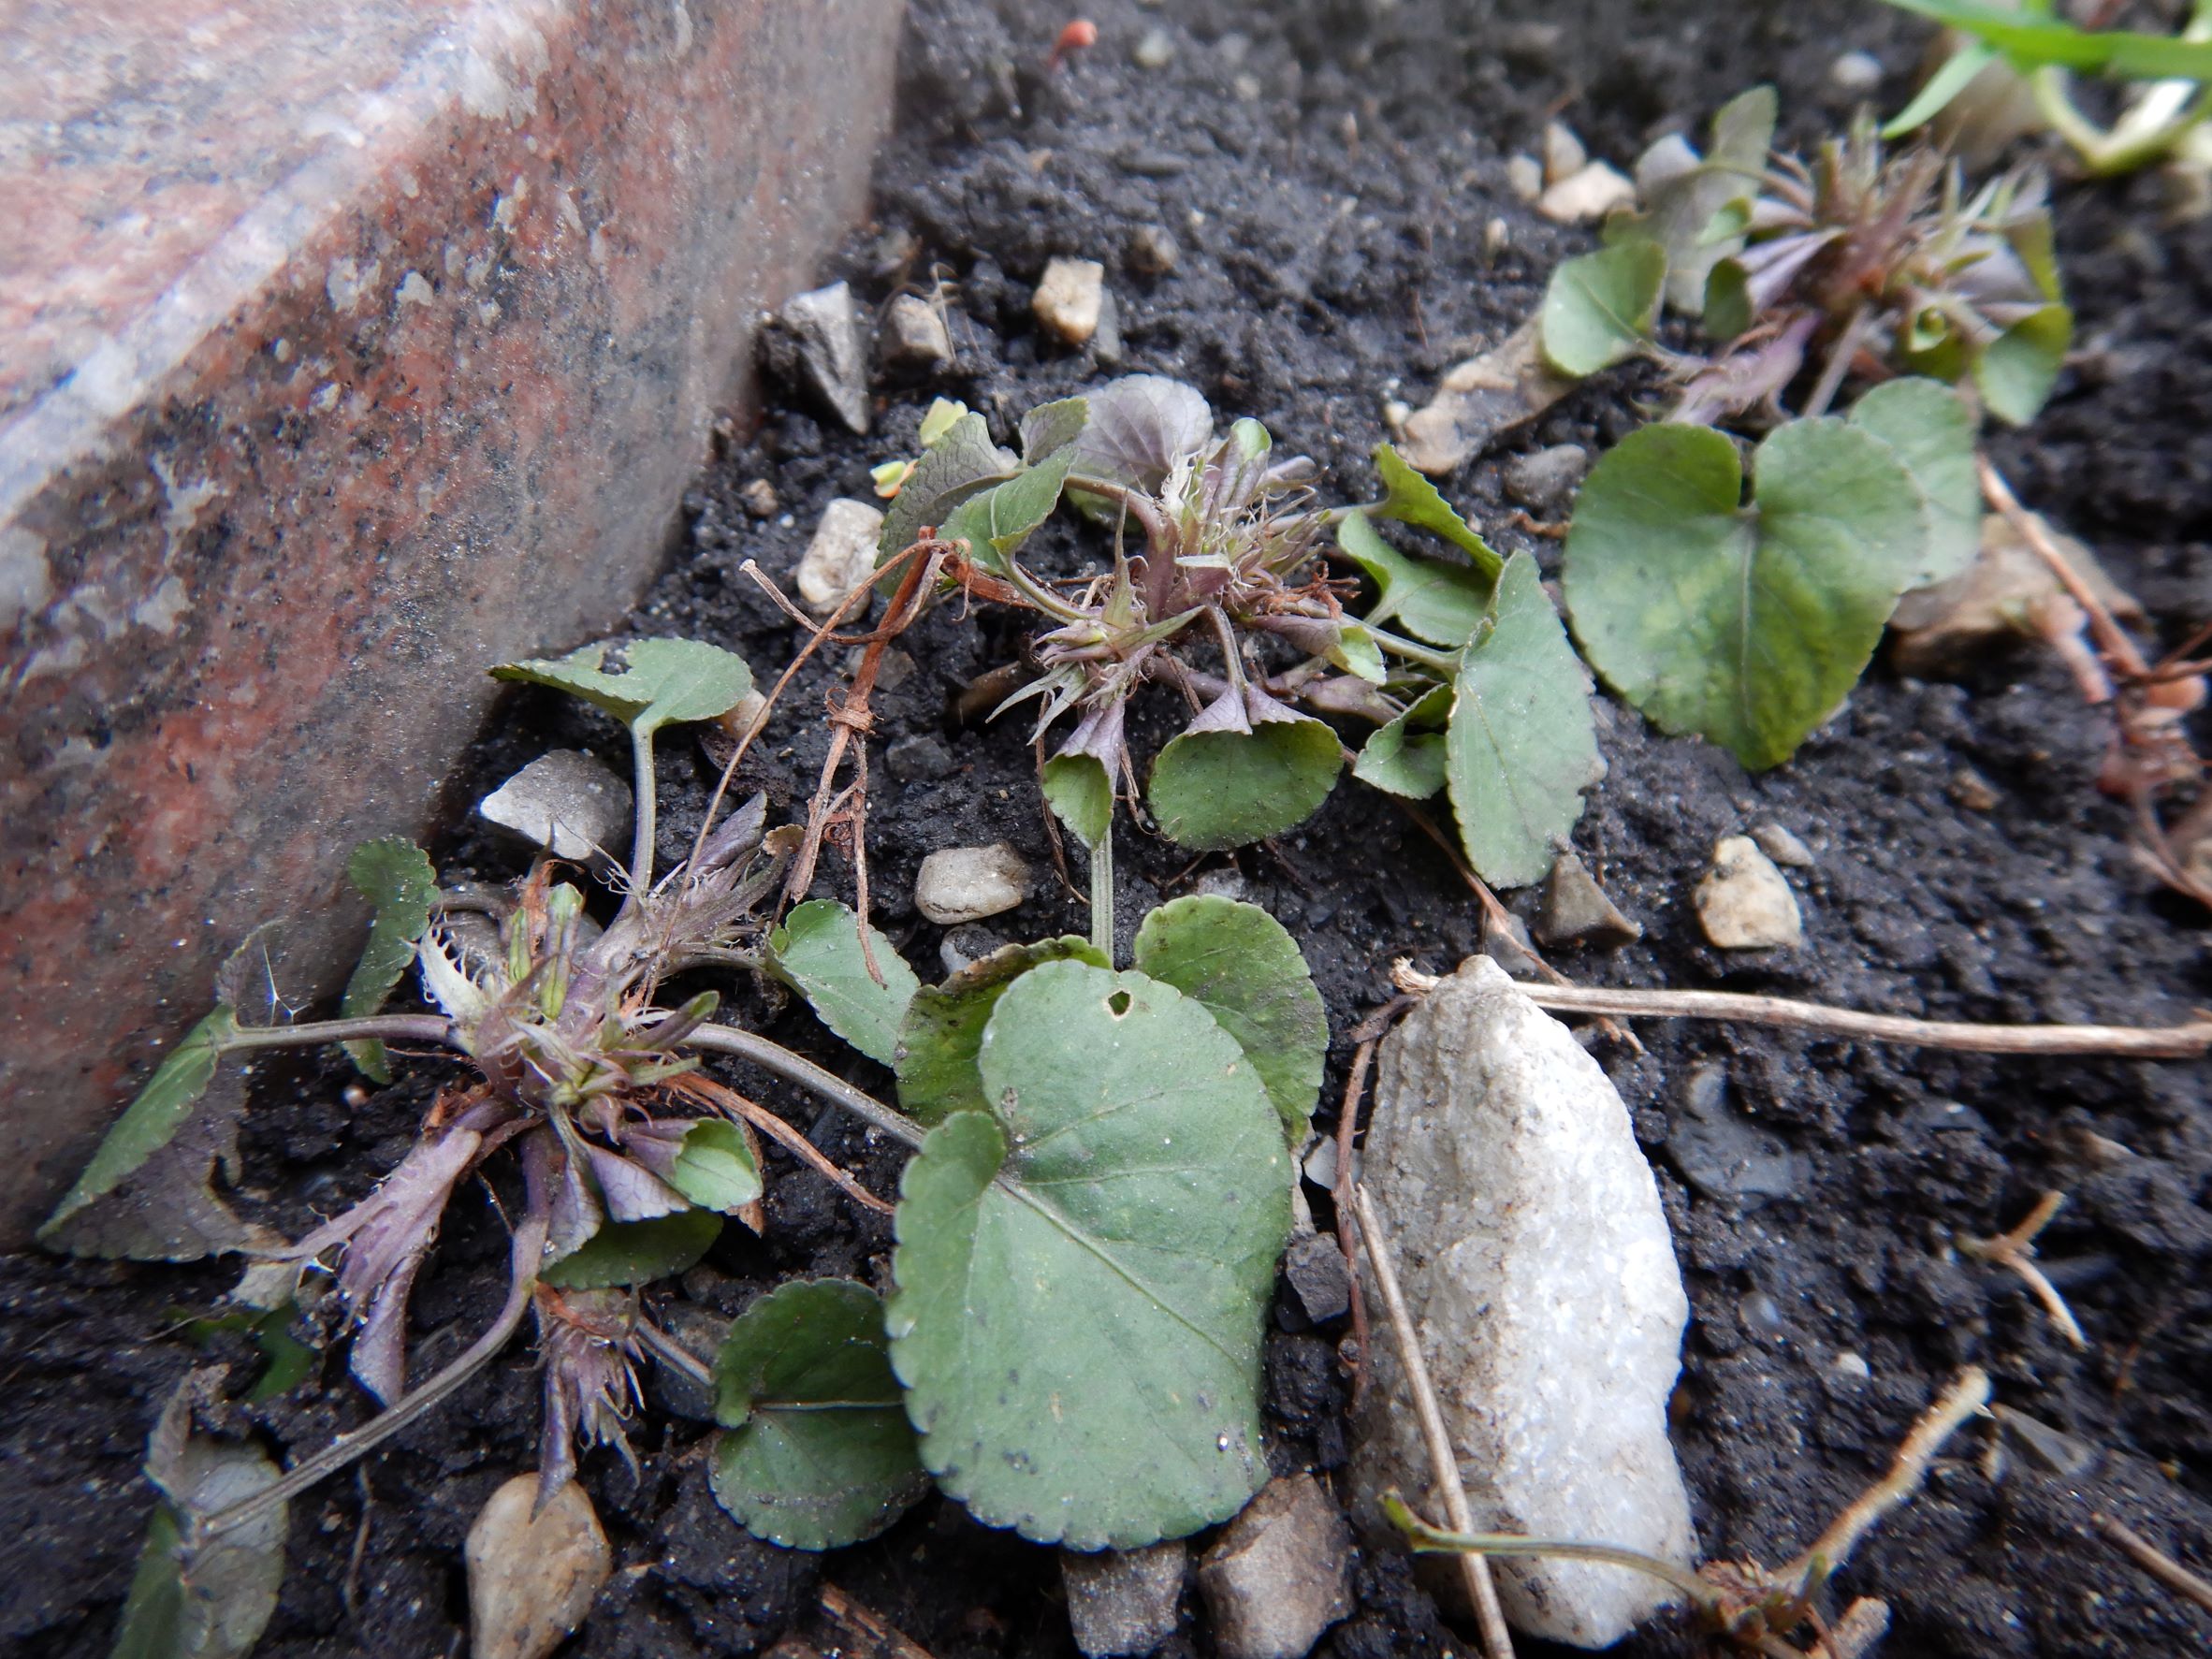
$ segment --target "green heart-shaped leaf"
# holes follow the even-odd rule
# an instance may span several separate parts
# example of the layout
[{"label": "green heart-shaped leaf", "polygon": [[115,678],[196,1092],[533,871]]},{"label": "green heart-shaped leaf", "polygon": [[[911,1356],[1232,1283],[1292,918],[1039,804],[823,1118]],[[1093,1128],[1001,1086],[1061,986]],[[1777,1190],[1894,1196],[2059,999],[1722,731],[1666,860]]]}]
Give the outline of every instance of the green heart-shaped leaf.
[{"label": "green heart-shaped leaf", "polygon": [[753,690],[750,670],[740,656],[703,642],[672,638],[639,640],[625,648],[625,670],[613,674],[601,667],[608,648],[595,644],[556,660],[530,660],[498,665],[489,673],[503,681],[539,684],[564,691],[593,705],[629,727],[635,735],[646,738],[666,724],[714,719],[735,707]]},{"label": "green heart-shaped leaf", "polygon": [[1145,918],[1133,943],[1134,968],[1201,1003],[1246,1053],[1283,1121],[1292,1149],[1302,1146],[1323,1078],[1329,1036],[1326,1011],[1298,944],[1277,920],[1259,907],[1216,895],[1191,895],[1159,906]]},{"label": "green heart-shaped leaf", "polygon": [[1746,504],[1736,446],[1714,430],[1662,423],[1637,429],[1599,461],[1580,493],[1566,546],[1563,585],[1576,633],[1595,670],[1665,731],[1700,733],[1754,769],[1779,764],[1837,707],[1865,668],[1898,597],[1928,561],[1925,502],[1908,469],[1884,442],[1836,418],[1792,422],[1769,434],[1754,456],[1755,499]]},{"label": "green heart-shaped leaf", "polygon": [[1073,935],[1036,943],[1009,945],[971,963],[938,987],[922,987],[908,1007],[898,1041],[895,1064],[901,1105],[916,1122],[932,1126],[955,1111],[988,1111],[977,1064],[983,1030],[1002,994],[1018,977],[1043,962],[1074,959],[1104,968],[1112,965],[1090,941]]},{"label": "green heart-shaped leaf", "polygon": [[1075,1549],[1130,1548],[1189,1533],[1234,1514],[1268,1478],[1258,1414],[1264,1317],[1289,1218],[1289,1160],[1279,1119],[1249,1058],[1202,1005],[1147,977],[1065,960],[1035,967],[1004,993],[985,1029],[978,1064],[993,1113],[958,1112],[932,1131],[904,1174],[888,1320],[894,1360],[928,1468],[979,1520]]},{"label": "green heart-shaped leaf", "polygon": [[1341,764],[1341,745],[1333,730],[1317,720],[1302,719],[1260,722],[1248,733],[1212,731],[1182,734],[1166,745],[1156,759],[1147,797],[1163,834],[1179,844],[1196,850],[1221,850],[1279,835],[1304,821],[1326,800]]},{"label": "green heart-shaped leaf", "polygon": [[1488,626],[1462,654],[1446,740],[1448,783],[1468,860],[1484,880],[1500,886],[1522,885],[1543,878],[1582,810],[1581,792],[1601,773],[1586,677],[1545,591],[1532,556],[1517,552],[1505,567]]},{"label": "green heart-shaped leaf", "polygon": [[875,1293],[858,1283],[833,1279],[787,1284],[753,1302],[734,1324],[715,1361],[717,1419],[726,1427],[716,1447],[712,1483],[717,1500],[751,1534],[788,1548],[820,1550],[843,1547],[880,1533],[926,1491],[929,1479],[917,1460],[914,1437],[888,1357],[881,1302]]},{"label": "green heart-shaped leaf", "polygon": [[1642,351],[1655,326],[1660,296],[1667,275],[1667,253],[1657,242],[1637,239],[1568,259],[1552,272],[1540,313],[1540,336],[1544,356],[1558,371],[1575,377],[1588,376]]},{"label": "green heart-shaped leaf", "polygon": [[1881,438],[1904,464],[1928,500],[1929,531],[1924,559],[1911,585],[1917,588],[1961,574],[1978,556],[1981,528],[1981,494],[1975,466],[1975,424],[1964,400],[1951,387],[1921,377],[1904,377],[1880,385],[1863,396],[1849,415],[1850,423]]}]

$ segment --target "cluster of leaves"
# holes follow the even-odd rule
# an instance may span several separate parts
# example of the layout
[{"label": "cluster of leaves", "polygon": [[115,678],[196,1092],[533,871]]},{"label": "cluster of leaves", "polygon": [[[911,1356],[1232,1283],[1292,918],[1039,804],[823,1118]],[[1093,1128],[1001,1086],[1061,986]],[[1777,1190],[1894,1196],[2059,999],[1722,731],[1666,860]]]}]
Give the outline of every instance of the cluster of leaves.
[{"label": "cluster of leaves", "polygon": [[[1888,0],[1900,8],[1938,22],[1968,37],[1928,80],[1919,94],[1883,131],[1897,136],[1933,121],[1966,94],[1971,84],[1997,66],[2027,79],[2037,109],[2050,130],[2070,146],[2082,167],[2094,176],[2119,175],[2190,149],[2200,169],[2207,160],[2201,139],[2208,103],[2204,87],[2212,78],[2212,6],[2199,2],[2178,36],[2081,28],[2055,14],[2051,0],[2035,0],[2016,8],[1971,0]],[[2108,129],[2082,113],[2072,98],[2067,77],[2075,72],[2159,84],[2147,88]]]},{"label": "cluster of leaves", "polygon": [[[926,529],[959,550],[951,574],[973,594],[1034,612],[1045,626],[1031,646],[1036,673],[1008,703],[1039,702],[1038,735],[1069,713],[1075,721],[1042,772],[1051,808],[1095,853],[1108,846],[1117,803],[1143,799],[1162,835],[1194,850],[1226,849],[1284,833],[1316,811],[1333,787],[1346,750],[1324,715],[1361,718],[1376,725],[1352,764],[1360,779],[1405,797],[1449,792],[1470,863],[1489,880],[1513,885],[1541,878],[1599,771],[1584,677],[1529,560],[1505,560],[1386,444],[1375,457],[1385,498],[1368,507],[1323,509],[1312,498],[1310,462],[1276,459],[1266,429],[1246,418],[1217,438],[1210,407],[1194,388],[1155,375],[1134,375],[1033,411],[1020,424],[1021,456],[996,446],[981,415],[962,415],[943,427],[906,478],[881,533],[882,558],[902,552]],[[1115,532],[1111,571],[1074,585],[1045,582],[1022,563],[1018,550],[1064,499]],[[1142,788],[1127,739],[1128,703],[1148,683],[1163,684],[1186,701],[1187,722],[1158,752]],[[1351,584],[1326,576],[1315,557],[1332,529],[1339,551],[1372,580],[1375,598],[1362,618],[1347,613]],[[1441,557],[1409,556],[1384,540],[1376,521],[1391,521],[1442,539]]]},{"label": "cluster of leaves", "polygon": [[[371,842],[353,861],[376,919],[338,1021],[262,1026],[242,1013],[244,973],[226,970],[221,1001],[158,1070],[42,1232],[54,1248],[172,1259],[226,1248],[251,1258],[239,1305],[194,1327],[249,1334],[271,1359],[255,1397],[304,1376],[310,1351],[294,1336],[309,1266],[335,1267],[335,1302],[351,1317],[350,1370],[386,1410],[369,1426],[281,1476],[258,1454],[189,1438],[189,1404],[166,1417],[149,1467],[165,1494],[126,1621],[133,1652],[192,1659],[249,1650],[274,1604],[287,1499],[446,1395],[535,1312],[545,1379],[539,1506],[574,1477],[579,1442],[620,1451],[645,1352],[669,1352],[639,1293],[703,1258],[730,1216],[764,1226],[756,1125],[805,1149],[794,1129],[697,1069],[701,1050],[747,1055],[915,1144],[898,1204],[892,1296],[843,1281],[786,1285],[740,1318],[715,1362],[718,1496],[742,1523],[779,1544],[827,1549],[887,1526],[934,1478],[983,1520],[1083,1548],[1132,1547],[1227,1519],[1266,1480],[1259,1415],[1263,1317],[1288,1228],[1293,1162],[1321,1081],[1327,1022],[1296,943],[1264,910],[1215,897],[1182,899],[1145,919],[1128,971],[1081,939],[1010,948],[929,988],[845,906],[817,899],[771,918],[799,832],[767,829],[764,798],[744,807],[659,882],[651,865],[652,737],[666,723],[724,715],[751,691],[744,662],[708,646],[645,640],[613,671],[598,649],[494,672],[583,697],[628,727],[638,755],[638,841],[628,866],[594,857],[621,905],[603,930],[542,857],[509,903],[477,891],[441,893],[429,859],[406,842]],[[443,1049],[474,1075],[442,1091],[414,1147],[367,1199],[293,1242],[241,1226],[208,1185],[213,1155],[194,1140],[237,1053],[343,1042],[365,1071],[386,1076],[389,1041]],[[451,1198],[497,1155],[515,1156],[523,1174],[506,1308],[466,1355],[410,1389],[404,1361],[408,1302]],[[661,986],[686,971],[749,968],[801,990],[831,1030],[896,1072],[902,1115],[752,1034],[712,1024],[714,991],[663,1007]],[[411,965],[437,1015],[379,1011]]]},{"label": "cluster of leaves", "polygon": [[[1267,1478],[1258,1423],[1261,1332],[1275,1263],[1288,1235],[1292,1163],[1321,1081],[1327,1023],[1296,942],[1259,908],[1211,896],[1180,899],[1151,912],[1136,936],[1133,968],[1116,972],[1096,947],[1072,936],[1005,948],[930,988],[903,969],[871,974],[853,912],[826,899],[799,906],[772,942],[773,966],[842,1038],[895,1070],[904,1113],[927,1131],[902,1180],[890,1298],[848,1282],[790,1285],[754,1306],[735,1324],[718,1358],[717,1496],[746,1527],[778,1543],[824,1549],[873,1535],[921,1493],[925,1473],[984,1521],[1079,1549],[1128,1548],[1182,1535],[1234,1513]],[[878,935],[876,963],[897,962]]]},{"label": "cluster of leaves", "polygon": [[[1901,594],[1962,573],[1977,555],[1981,517],[1972,400],[2010,420],[2026,420],[2048,395],[2073,326],[2059,293],[2040,182],[2016,174],[1966,197],[1957,171],[1926,150],[1887,160],[1864,123],[1806,165],[1769,152],[1776,108],[1764,86],[1737,97],[1716,116],[1709,154],[1663,139],[1638,164],[1644,208],[1608,222],[1606,247],[1560,266],[1539,314],[1540,347],[1558,371],[1581,376],[1638,355],[1659,359],[1677,388],[1667,417],[1633,433],[1600,460],[1580,492],[1564,549],[1562,592],[1583,655],[1607,681],[1666,731],[1704,735],[1754,769],[1780,764],[1835,710],[1860,677]],[[1662,306],[1700,318],[1716,345],[1709,357],[1666,350],[1652,339]],[[1825,413],[1853,377],[1876,381],[1843,419]],[[1764,430],[1748,464],[1723,420]],[[1783,400],[1812,381],[1796,417]]]},{"label": "cluster of leaves", "polygon": [[[2072,336],[2072,316],[2060,297],[2043,179],[2031,170],[2016,171],[1967,193],[1960,169],[1928,148],[1888,156],[1868,119],[1824,144],[1810,163],[1770,150],[1776,109],[1773,89],[1760,86],[1735,98],[1715,116],[1710,151],[1702,156],[1679,136],[1660,140],[1637,164],[1641,211],[1617,212],[1606,226],[1604,249],[1563,263],[1549,285],[1539,322],[1542,352],[1557,371],[1578,378],[1638,354],[1659,357],[1680,390],[1669,419],[1696,425],[1754,413],[1770,420],[1786,416],[1783,400],[1812,364],[1820,365],[1799,412],[1823,415],[1849,375],[1912,374],[1972,385],[1989,411],[2015,424],[2030,418],[2048,395]],[[1710,353],[1666,351],[1652,340],[1662,307],[1699,322]]]}]

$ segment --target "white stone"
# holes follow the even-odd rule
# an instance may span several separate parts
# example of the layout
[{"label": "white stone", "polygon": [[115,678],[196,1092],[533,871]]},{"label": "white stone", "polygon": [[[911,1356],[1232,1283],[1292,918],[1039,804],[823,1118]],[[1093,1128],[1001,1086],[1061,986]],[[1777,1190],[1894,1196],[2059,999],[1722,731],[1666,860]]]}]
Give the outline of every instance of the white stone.
[{"label": "white stone", "polygon": [[900,295],[893,300],[885,314],[880,337],[880,356],[887,366],[909,372],[928,372],[951,361],[953,355],[948,328],[937,307],[915,295]]},{"label": "white stone", "polygon": [[1784,949],[1801,942],[1802,918],[1795,895],[1778,867],[1751,837],[1739,836],[1721,838],[1714,848],[1712,867],[1695,888],[1695,903],[1701,926],[1710,943],[1723,950]]},{"label": "white stone", "polygon": [[873,570],[884,515],[873,505],[850,498],[836,498],[828,504],[795,571],[795,582],[802,604],[818,617],[832,612],[852,589],[867,579]]},{"label": "white stone", "polygon": [[1599,220],[1617,208],[1634,205],[1637,188],[1631,180],[1603,161],[1593,161],[1571,175],[1547,187],[1536,202],[1537,211],[1557,223],[1582,223]]},{"label": "white stone", "polygon": [[1843,52],[1834,60],[1829,68],[1829,81],[1841,93],[1854,96],[1867,96],[1879,90],[1884,73],[1880,60],[1863,50]]},{"label": "white stone", "polygon": [[1026,865],[1011,846],[1002,841],[988,846],[943,849],[925,856],[918,874],[914,895],[916,907],[930,921],[944,926],[977,921],[1017,908],[1027,895],[1031,879]]},{"label": "white stone", "polygon": [[1324,1630],[1351,1612],[1352,1540],[1340,1510],[1311,1475],[1301,1474],[1272,1480],[1230,1524],[1201,1563],[1197,1580],[1207,1609],[1215,1651],[1225,1659],[1303,1659]]},{"label": "white stone", "polygon": [[544,1659],[579,1624],[614,1568],[611,1551],[588,1496],[574,1479],[564,1484],[533,1520],[538,1477],[522,1474],[498,1488],[470,1530],[465,1546],[471,1615],[473,1659]]},{"label": "white stone", "polygon": [[850,430],[864,435],[869,429],[866,344],[859,310],[847,284],[842,282],[793,297],[786,304],[779,320],[795,353],[800,377]]},{"label": "white stone", "polygon": [[1776,865],[1787,867],[1811,868],[1816,864],[1815,856],[1799,837],[1777,822],[1768,821],[1754,826],[1750,832],[1752,838]]},{"label": "white stone", "polygon": [[1041,326],[1064,343],[1078,347],[1087,344],[1098,331],[1104,297],[1104,267],[1097,261],[1055,257],[1050,261],[1033,297],[1033,311]]},{"label": "white stone", "polygon": [[616,857],[627,850],[633,832],[633,800],[631,786],[592,756],[574,749],[556,749],[531,763],[479,803],[478,814],[564,859],[585,860],[596,850]]},{"label": "white stone", "polygon": [[1543,194],[1545,183],[1543,165],[1536,157],[1524,153],[1516,153],[1508,158],[1505,165],[1506,178],[1508,186],[1521,200],[1534,202]]},{"label": "white stone", "polygon": [[1079,1651],[1091,1659],[1150,1654],[1176,1631],[1188,1561],[1187,1546],[1182,1539],[1173,1539],[1128,1551],[1062,1552],[1061,1564],[1072,1634]]},{"label": "white stone", "polygon": [[1575,132],[1563,123],[1555,120],[1547,124],[1542,138],[1543,177],[1546,184],[1555,184],[1580,172],[1588,164],[1589,159],[1585,146]]},{"label": "white stone", "polygon": [[[1475,956],[1435,988],[1381,1046],[1362,1182],[1391,1251],[1458,1460],[1477,1529],[1612,1542],[1690,1567],[1694,1550],[1688,1500],[1666,1428],[1689,1311],[1654,1181],[1617,1092],[1568,1028],[1541,1011],[1491,960]],[[1524,1557],[1492,1563],[1507,1620],[1527,1634],[1594,1648],[1609,1645],[1671,1599],[1666,1586],[1623,1567]],[[1375,1517],[1381,1492],[1394,1486],[1425,1506],[1433,1481],[1393,1341],[1378,1327],[1371,1350],[1371,1385],[1355,1426],[1352,1471],[1359,1514]],[[1368,1307],[1382,1305],[1370,1279]]]}]

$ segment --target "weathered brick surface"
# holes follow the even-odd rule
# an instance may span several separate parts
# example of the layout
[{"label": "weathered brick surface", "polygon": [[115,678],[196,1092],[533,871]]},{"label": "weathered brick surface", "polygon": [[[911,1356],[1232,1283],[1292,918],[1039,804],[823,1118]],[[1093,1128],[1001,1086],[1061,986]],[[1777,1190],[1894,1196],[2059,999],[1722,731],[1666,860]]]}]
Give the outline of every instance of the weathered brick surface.
[{"label": "weathered brick surface", "polygon": [[656,564],[714,411],[742,400],[752,319],[808,277],[821,248],[863,211],[869,156],[887,116],[900,0],[494,0],[302,7],[286,0],[36,1],[0,15],[0,1243],[20,1242],[153,1060],[200,1011],[226,945],[262,919],[285,914],[300,994],[357,941],[361,917],[342,879],[345,853],[362,837],[422,829],[448,764],[485,713],[488,661],[572,645],[617,618]]}]

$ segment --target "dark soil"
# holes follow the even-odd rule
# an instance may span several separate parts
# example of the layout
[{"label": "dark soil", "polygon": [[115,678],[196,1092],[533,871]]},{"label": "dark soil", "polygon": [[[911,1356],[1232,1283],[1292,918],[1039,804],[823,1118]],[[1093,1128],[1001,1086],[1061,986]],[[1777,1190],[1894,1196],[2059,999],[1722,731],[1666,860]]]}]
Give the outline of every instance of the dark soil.
[{"label": "dark soil", "polygon": [[[932,394],[959,396],[998,423],[1126,368],[1178,375],[1318,460],[1332,500],[1366,497],[1385,399],[1422,400],[1440,370],[1524,315],[1554,262],[1588,240],[1538,221],[1506,190],[1502,163],[1557,109],[1616,164],[1757,78],[1777,79],[1798,138],[1841,115],[1827,68],[1847,47],[1881,55],[1894,108],[1923,36],[1881,8],[1830,3],[1717,9],[1613,0],[1500,9],[1432,0],[1094,7],[1100,44],[1057,78],[1039,66],[1065,15],[1038,4],[915,0],[908,26],[899,127],[878,169],[877,224],[834,268],[871,302],[941,272],[957,316],[958,363],[930,385],[880,386],[877,434],[862,441],[787,404],[700,476],[675,563],[629,626],[724,642],[772,673],[800,638],[737,568],[788,575],[828,498],[868,495],[867,466],[906,447]],[[1650,1021],[1640,1055],[1594,1040],[1652,1157],[1694,1302],[1674,1429],[1708,1556],[1785,1561],[1884,1466],[1905,1426],[1961,1363],[1987,1366],[2003,1403],[2082,1441],[2091,1463],[2064,1477],[1981,1425],[1959,1435],[1925,1492],[1873,1534],[1837,1587],[1894,1605],[1893,1656],[2179,1652],[2212,1640],[2212,1619],[2161,1591],[2089,1529],[2104,1508],[2199,1564],[2212,1558],[2212,1120],[2202,1066],[2002,1060]],[[1756,988],[1870,1009],[1964,1019],[2168,1022],[2212,999],[2205,917],[2161,893],[2130,856],[2122,811],[2092,787],[2107,730],[2052,659],[2025,652],[1977,666],[1964,684],[1914,684],[1881,668],[1790,764],[1753,778],[1710,746],[1661,738],[1622,705],[1600,704],[1608,772],[1575,837],[1583,858],[1648,932],[1639,946],[1559,965],[1594,983]],[[781,1640],[867,1650],[819,1607],[831,1582],[942,1659],[1071,1652],[1054,1557],[931,1499],[876,1543],[817,1559],[752,1542],[711,1501],[702,1424],[655,1409],[635,1429],[643,1479],[594,1453],[584,1472],[620,1564],[570,1654],[747,1654]],[[0,1260],[0,1652],[104,1653],[151,1500],[137,1465],[160,1401],[195,1359],[252,1375],[242,1338],[196,1356],[168,1310],[209,1306],[224,1271]],[[2059,236],[2086,349],[2044,417],[1994,450],[2023,497],[2091,542],[2171,643],[2212,608],[2212,225],[2163,231],[2142,184],[2065,193]],[[522,1344],[450,1408],[295,1506],[286,1591],[260,1653],[433,1655],[463,1647],[462,1534],[490,1489],[534,1459],[536,1377]],[[1477,911],[1446,861],[1395,808],[1350,785],[1281,846],[1203,862],[1124,830],[1123,924],[1209,871],[1275,912],[1300,938],[1340,1032],[1384,998],[1394,955],[1443,969],[1477,947]],[[925,851],[1005,838],[1050,872],[1025,723],[961,724],[958,690],[1019,648],[1007,617],[937,613],[902,641],[904,677],[878,697],[870,845],[880,923],[928,978],[945,942],[909,899]],[[434,1079],[364,1097],[340,1066],[264,1067],[245,1143],[243,1204],[295,1230],[372,1184],[403,1152]],[[707,1262],[657,1297],[671,1322],[732,1312],[791,1273],[883,1277],[888,1230],[776,1153],[764,1240],[732,1228]],[[1805,946],[1747,962],[1703,947],[1686,900],[1716,837],[1774,820],[1807,842]],[[1341,1329],[1311,1330],[1286,1295],[1268,1353],[1268,1419],[1275,1467],[1337,1470],[1345,1454]],[[442,869],[503,880],[515,854],[465,827],[468,803],[553,742],[610,749],[607,729],[547,695],[517,696],[457,776]],[[415,1302],[418,1372],[465,1345],[495,1306],[506,1246],[491,1205],[464,1194]],[[1467,1651],[1389,1550],[1362,1557],[1358,1610],[1321,1643],[1343,1659]],[[1029,288],[1055,253],[1105,262],[1125,348],[1115,367],[1046,344],[1028,317]],[[2046,1188],[2069,1193],[2043,1253],[2092,1342],[2075,1353],[2012,1275],[1962,1258],[1955,1242],[2011,1226]],[[229,1424],[296,1458],[367,1415],[336,1354],[300,1399],[229,1408]],[[1715,1090],[1772,1152],[1757,1194],[1690,1187],[1687,1102]],[[802,802],[822,752],[826,670],[799,679],[745,782]],[[1623,386],[1575,394],[1515,445],[1610,443],[1635,421]],[[825,1149],[887,1193],[900,1160],[837,1117],[779,1096]],[[1493,454],[1444,485],[1501,546],[1557,550],[1511,528]],[[680,854],[711,773],[675,743],[663,764],[664,857]],[[1084,909],[1048,876],[997,939],[1084,930]],[[750,990],[743,1011],[875,1086],[883,1077]],[[1063,524],[1032,544],[1041,565],[1077,569],[1099,546]],[[1152,224],[1180,245],[1171,275],[1132,269],[1131,238]],[[1637,1656],[1691,1652],[1687,1630],[1662,1623],[1625,1644]],[[1155,26],[1175,46],[1165,69],[1133,68],[1131,47]],[[782,507],[756,521],[738,491],[764,477]],[[1997,799],[1986,811],[1956,804],[1970,769]],[[1209,1651],[1194,1618],[1168,1651]],[[851,872],[832,859],[819,891],[843,895]]]}]

